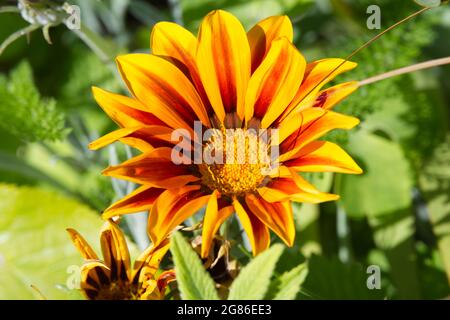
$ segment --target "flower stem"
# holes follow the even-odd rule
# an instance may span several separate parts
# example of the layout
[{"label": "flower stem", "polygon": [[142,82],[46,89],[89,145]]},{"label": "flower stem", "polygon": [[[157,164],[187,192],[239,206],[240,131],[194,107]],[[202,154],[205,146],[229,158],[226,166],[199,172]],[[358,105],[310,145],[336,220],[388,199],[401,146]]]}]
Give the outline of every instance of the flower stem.
[{"label": "flower stem", "polygon": [[4,7],[0,7],[0,13],[18,13],[20,12],[17,6],[2,6]]},{"label": "flower stem", "polygon": [[104,39],[103,39],[83,24],[81,24],[80,29],[76,29],[72,30],[99,58],[102,62],[109,65],[113,63],[115,55],[117,53],[113,46]]},{"label": "flower stem", "polygon": [[363,86],[369,84],[386,79],[396,76],[412,72],[446,64],[450,64],[450,57],[446,57],[444,58],[436,59],[423,62],[393,70],[385,73],[381,74],[359,81],[359,86]]},{"label": "flower stem", "polygon": [[23,36],[28,34],[40,28],[41,26],[37,24],[31,24],[15,32],[6,38],[0,46],[0,56],[6,48],[12,43],[16,40]]}]

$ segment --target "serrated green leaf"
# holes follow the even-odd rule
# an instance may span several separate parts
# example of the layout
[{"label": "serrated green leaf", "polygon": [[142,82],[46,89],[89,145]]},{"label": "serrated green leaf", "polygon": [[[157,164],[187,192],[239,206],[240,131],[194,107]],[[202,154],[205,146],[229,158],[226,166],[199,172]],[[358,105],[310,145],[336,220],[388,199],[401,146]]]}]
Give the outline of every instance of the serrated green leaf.
[{"label": "serrated green leaf", "polygon": [[46,99],[41,97],[34,83],[31,67],[27,62],[22,62],[11,72],[9,78],[0,77],[0,126],[5,130],[17,137],[26,141],[42,141],[46,140],[51,141],[60,139],[65,136],[67,130],[64,126],[64,115],[56,107],[56,101],[53,99]]},{"label": "serrated green leaf", "polygon": [[277,262],[283,251],[284,247],[279,244],[275,244],[269,249],[259,255],[248,263],[241,271],[238,277],[234,281],[231,286],[228,298],[230,300],[259,300],[263,299],[269,287],[271,278]]},{"label": "serrated green leaf", "polygon": [[279,279],[279,290],[273,300],[292,300],[296,297],[300,290],[301,285],[304,281],[308,273],[308,269],[306,263],[304,263],[281,275]]},{"label": "serrated green leaf", "polygon": [[199,257],[178,231],[172,236],[171,251],[173,257],[178,285],[180,290],[182,299],[189,300],[218,300],[219,298],[213,281],[204,268]]},{"label": "serrated green leaf", "polygon": [[41,297],[29,286],[33,285],[39,289],[47,299],[67,299],[75,297],[73,293],[57,288],[64,287],[70,275],[67,271],[69,266],[80,266],[84,261],[71,242],[65,230],[67,227],[72,227],[80,231],[90,243],[97,247],[99,230],[102,223],[101,217],[85,206],[55,193],[32,187],[17,187],[0,183],[0,299],[37,299]]}]

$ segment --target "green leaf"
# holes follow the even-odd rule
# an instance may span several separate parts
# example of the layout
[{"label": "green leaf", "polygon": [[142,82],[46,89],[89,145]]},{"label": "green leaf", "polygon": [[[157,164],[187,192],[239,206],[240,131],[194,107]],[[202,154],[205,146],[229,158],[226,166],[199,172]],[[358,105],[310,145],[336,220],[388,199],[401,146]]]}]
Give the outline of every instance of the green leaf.
[{"label": "green leaf", "polygon": [[450,285],[450,204],[449,200],[450,188],[450,133],[436,150],[433,154],[432,160],[425,166],[421,173],[420,180],[420,187],[426,201],[426,205],[435,236],[436,236],[438,248],[442,259],[449,283]]},{"label": "green leaf", "polygon": [[241,271],[238,277],[234,281],[231,286],[228,298],[230,300],[259,300],[263,299],[269,287],[271,278],[277,262],[283,251],[283,246],[279,244],[275,244],[269,249],[259,255],[248,263]]},{"label": "green leaf", "polygon": [[420,278],[421,291],[423,295],[422,299],[445,299],[450,293],[450,284],[446,276],[441,255],[439,251],[428,246],[422,242],[418,242],[416,246],[419,258]]},{"label": "green leaf", "polygon": [[176,232],[172,237],[171,250],[173,257],[178,284],[181,294],[182,299],[189,300],[219,300],[214,282],[204,268],[198,255],[186,241],[180,233]]},{"label": "green leaf", "polygon": [[86,206],[57,194],[37,188],[25,187],[17,187],[10,185],[0,184],[0,210],[1,214],[0,227],[0,299],[35,299],[41,297],[29,286],[33,285],[39,289],[47,299],[66,299],[75,297],[73,291],[63,291],[58,287],[64,287],[71,275],[67,269],[72,266],[81,266],[83,259],[73,245],[65,230],[69,227],[75,228],[84,235],[89,243],[96,245],[98,241],[98,234],[102,221],[100,217]]},{"label": "green leaf", "polygon": [[300,298],[303,299],[368,299],[384,299],[384,293],[383,286],[380,290],[376,289],[368,289],[367,284],[367,279],[370,275],[363,266],[357,263],[350,263],[344,264],[336,257],[331,258],[313,255],[308,261],[308,274],[301,288]]},{"label": "green leaf", "polygon": [[51,141],[61,139],[68,132],[64,127],[64,116],[56,107],[56,101],[52,99],[46,99],[41,97],[34,83],[31,67],[27,62],[22,62],[11,72],[9,78],[0,77],[0,126],[5,130],[25,141],[41,141],[46,140]]},{"label": "green leaf", "polygon": [[281,275],[279,279],[279,290],[273,300],[292,300],[296,297],[300,290],[300,287],[306,278],[308,271],[307,265],[304,263]]},{"label": "green leaf", "polygon": [[294,216],[294,220],[296,224],[296,228],[297,236],[295,240],[300,249],[302,254],[307,257],[314,253],[316,254],[320,254],[322,250],[320,241],[319,208],[318,204],[302,203],[293,203],[292,205]]},{"label": "green leaf", "polygon": [[92,95],[92,86],[97,86],[112,92],[119,92],[122,88],[113,73],[114,71],[108,65],[104,63],[93,53],[83,47],[74,47],[69,54],[70,64],[65,72],[61,87],[58,88],[57,97],[62,107],[69,109],[76,109],[79,115],[79,109],[88,107],[92,109],[100,111],[95,102]]},{"label": "green leaf", "polygon": [[396,290],[395,295],[401,298],[419,298],[418,273],[413,244],[414,222],[414,217],[411,210],[412,200],[411,194],[412,190],[412,179],[409,165],[399,144],[395,143],[377,135],[362,130],[350,137],[348,150],[357,160],[363,168],[365,174],[358,176],[343,176],[338,188],[342,200],[342,204],[349,216],[354,218],[367,216],[374,233],[374,239],[377,246],[385,252],[391,266],[390,274]]},{"label": "green leaf", "polygon": [[357,161],[362,167],[365,172],[361,175],[343,175],[338,186],[338,192],[341,196],[342,205],[350,217],[378,216],[402,209],[409,208],[411,204],[411,198],[412,182],[409,165],[403,154],[401,147],[399,145],[379,136],[361,130],[350,137],[349,144],[347,150],[355,157]]},{"label": "green leaf", "polygon": [[419,284],[417,260],[414,244],[414,235],[415,231],[414,224],[414,217],[410,208],[397,211],[381,216],[369,218],[369,223],[373,230],[373,235],[376,246],[383,250],[389,262],[390,268],[389,274],[392,280],[395,290],[392,297],[404,299],[420,299],[420,288]]}]

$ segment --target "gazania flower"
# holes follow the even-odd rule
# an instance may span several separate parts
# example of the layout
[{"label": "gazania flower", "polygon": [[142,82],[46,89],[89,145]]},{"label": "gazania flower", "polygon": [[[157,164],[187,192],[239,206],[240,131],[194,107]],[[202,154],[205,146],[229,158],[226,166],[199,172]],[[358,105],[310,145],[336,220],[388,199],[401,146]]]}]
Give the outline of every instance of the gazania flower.
[{"label": "gazania flower", "polygon": [[167,284],[174,279],[174,271],[169,271],[163,272],[157,277],[155,276],[161,260],[169,248],[169,241],[167,240],[160,243],[158,247],[150,247],[142,253],[136,261],[131,269],[130,255],[124,235],[117,225],[113,222],[108,221],[102,229],[100,239],[103,256],[103,261],[99,260],[96,254],[83,237],[76,231],[72,229],[67,229],[74,244],[86,261],[81,270],[81,281],[80,286],[83,293],[87,299],[96,300],[112,300],[149,299],[154,300],[163,298]]},{"label": "gazania flower", "polygon": [[[334,143],[317,140],[332,129],[350,129],[359,123],[358,119],[331,111],[333,106],[357,88],[357,82],[348,82],[322,90],[323,86],[340,73],[354,68],[357,64],[339,59],[325,59],[308,63],[292,43],[293,31],[290,20],[285,16],[270,17],[258,23],[246,33],[240,22],[231,14],[220,10],[211,12],[204,18],[197,37],[177,24],[166,22],[156,23],[151,35],[152,54],[129,54],[117,57],[119,70],[132,95],[128,97],[93,88],[96,101],[121,128],[90,144],[91,149],[98,149],[117,140],[141,150],[141,154],[117,166],[106,168],[104,175],[136,182],[142,186],[104,211],[104,218],[150,209],[148,231],[153,242],[158,245],[181,223],[204,206],[202,257],[208,256],[213,237],[223,222],[235,212],[250,241],[254,255],[265,249],[270,243],[269,228],[290,246],[294,243],[295,232],[291,201],[318,203],[338,199],[337,195],[320,192],[301,177],[300,172],[321,172],[362,173],[360,169],[347,153]],[[270,146],[275,141],[280,150],[278,160],[279,166],[276,170],[264,160],[273,156],[268,150],[269,142],[258,142],[266,154],[254,161],[229,162],[214,164],[190,162],[173,163],[172,158],[175,143],[171,135],[176,128],[193,135],[195,121],[200,121],[203,129],[215,128],[228,134],[227,129],[239,128],[231,136],[232,142],[244,136],[244,142],[230,149],[227,141],[218,142],[214,136],[200,144],[203,151],[227,152],[236,149],[249,157],[254,151],[249,147],[257,137],[253,134],[244,135],[250,129],[278,129],[278,142],[270,137]]]}]

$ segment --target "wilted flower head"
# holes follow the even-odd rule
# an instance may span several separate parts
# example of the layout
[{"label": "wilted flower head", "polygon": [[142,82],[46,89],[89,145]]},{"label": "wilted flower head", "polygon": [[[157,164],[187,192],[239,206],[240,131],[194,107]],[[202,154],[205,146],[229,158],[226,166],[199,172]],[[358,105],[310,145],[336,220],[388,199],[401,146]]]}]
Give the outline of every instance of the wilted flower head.
[{"label": "wilted flower head", "polygon": [[169,247],[169,241],[165,240],[157,246],[152,246],[143,252],[135,262],[133,267],[131,267],[130,255],[125,237],[120,229],[114,222],[108,221],[102,229],[100,238],[103,260],[100,260],[95,252],[82,236],[76,231],[72,229],[66,229],[71,237],[74,244],[85,260],[85,262],[81,269],[81,289],[86,298],[93,300],[132,300],[163,299],[168,282],[174,279],[174,271],[168,271],[156,276],[160,262],[166,253]]}]

